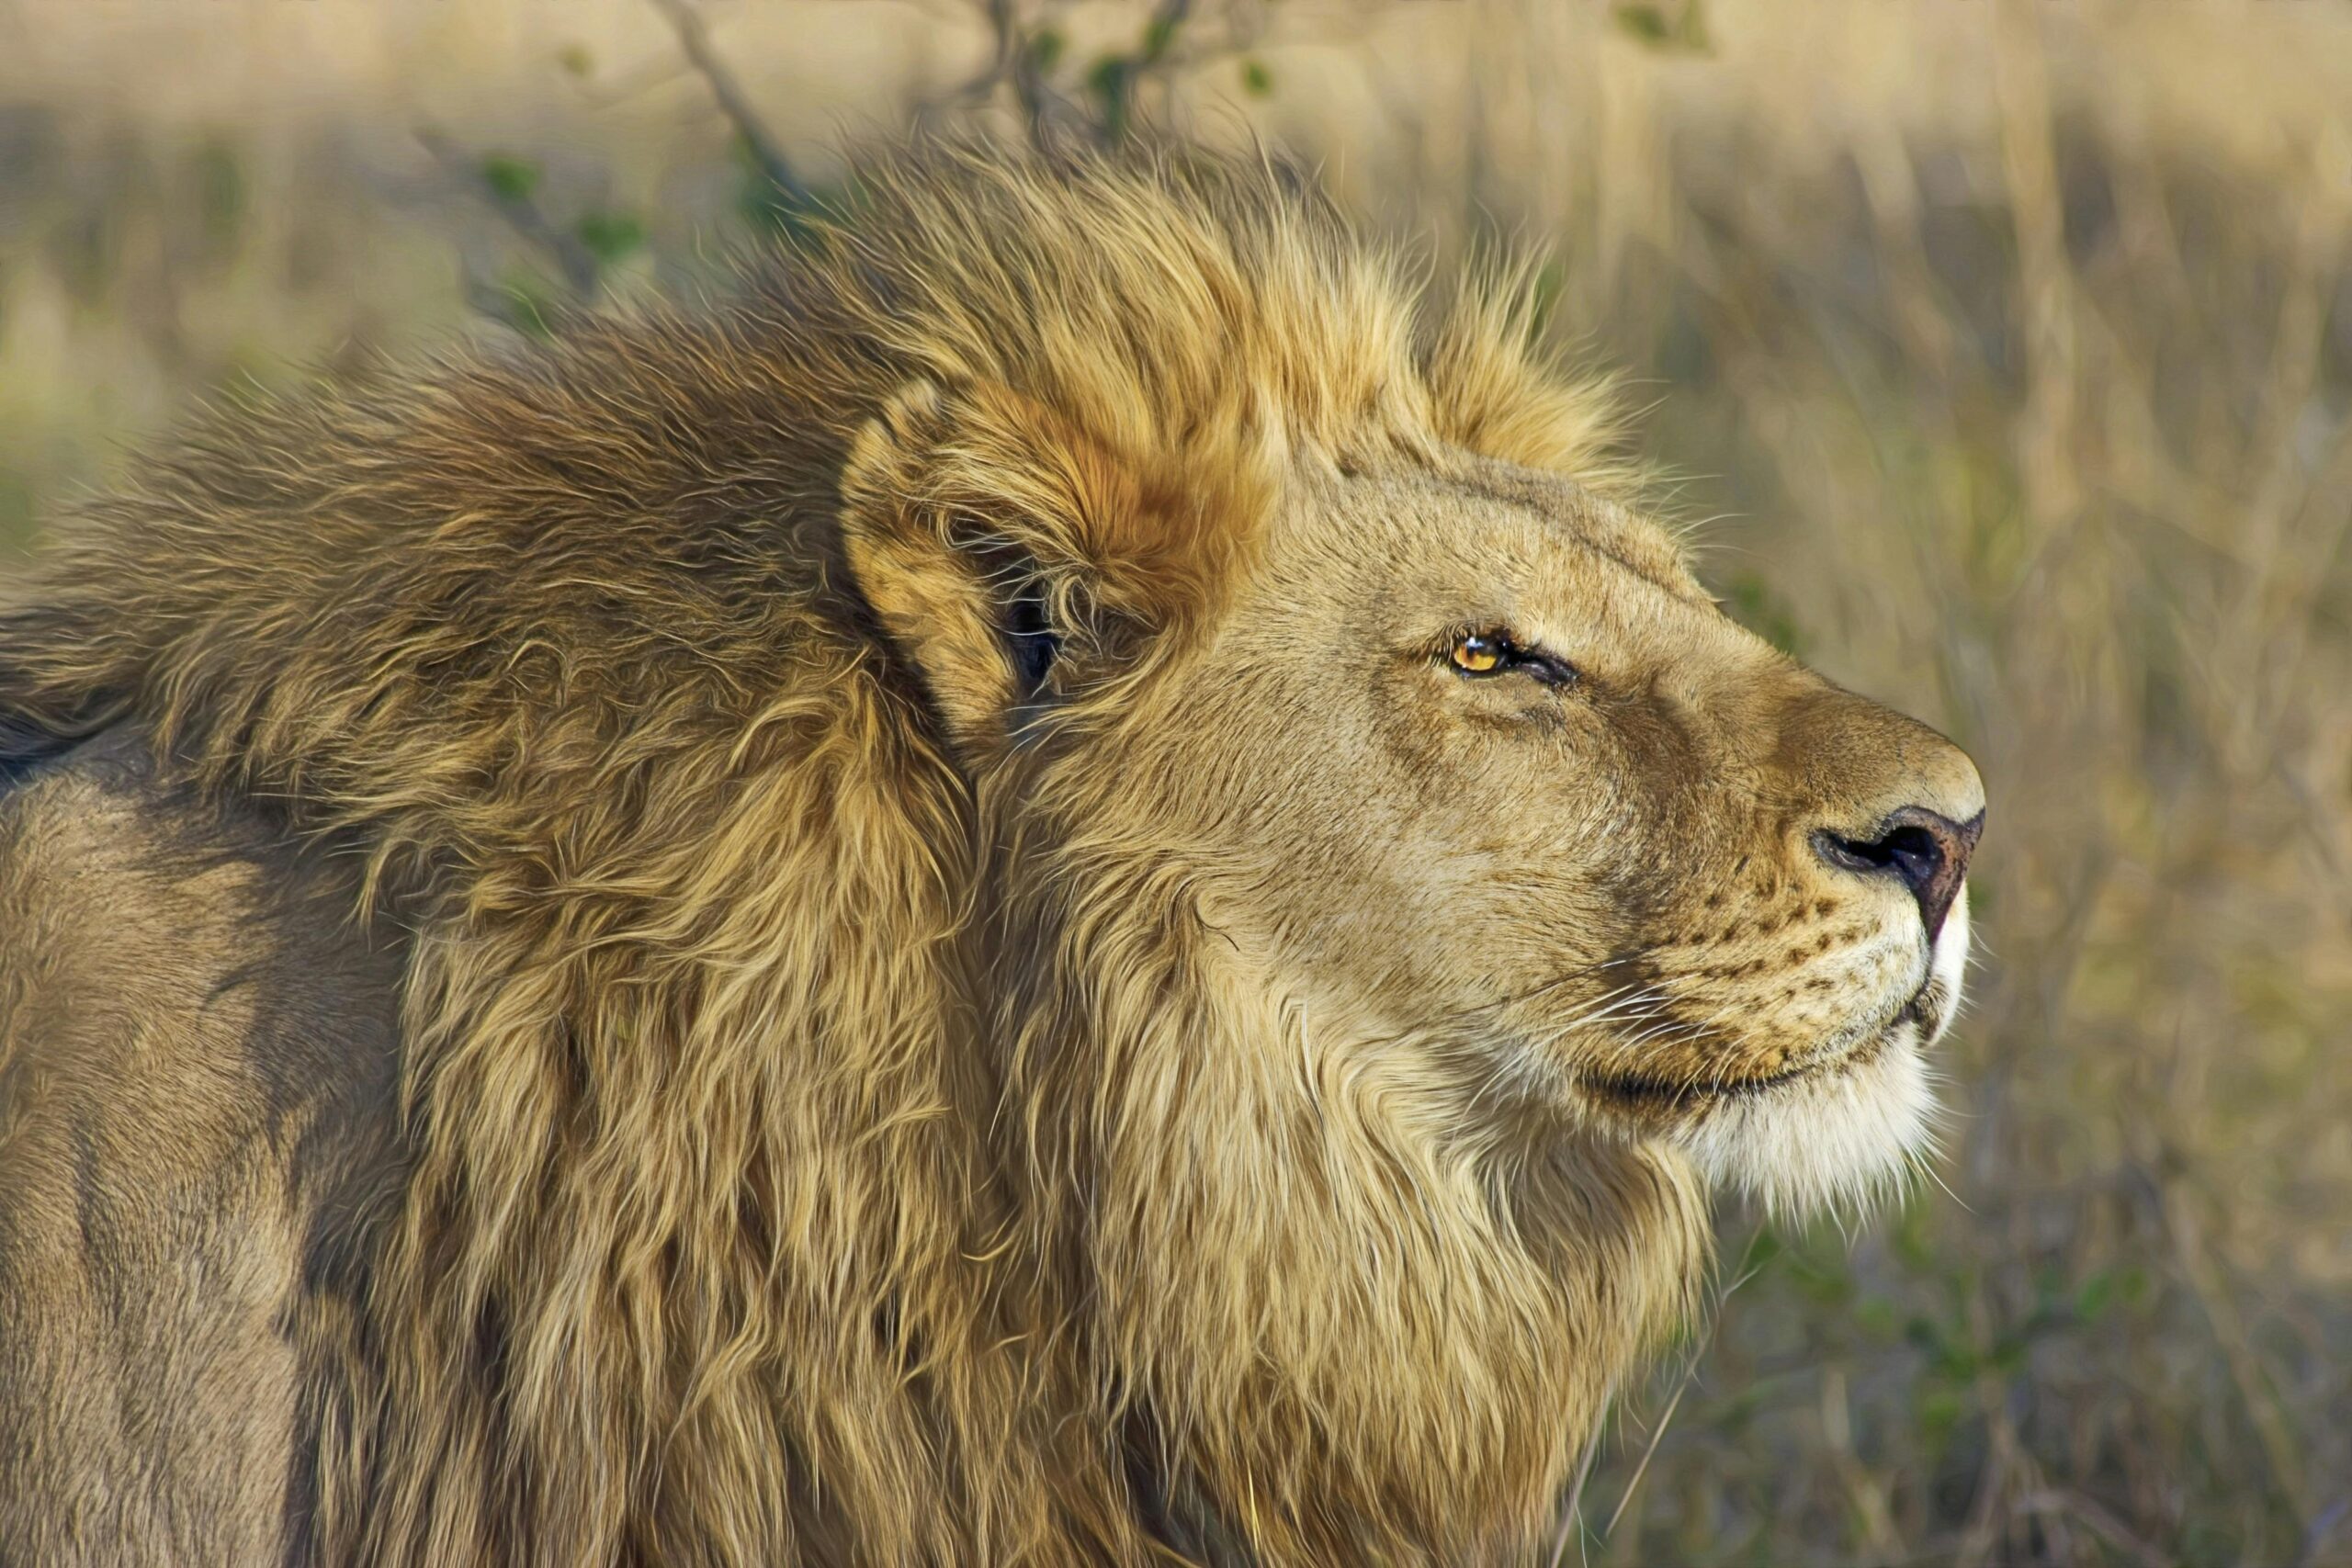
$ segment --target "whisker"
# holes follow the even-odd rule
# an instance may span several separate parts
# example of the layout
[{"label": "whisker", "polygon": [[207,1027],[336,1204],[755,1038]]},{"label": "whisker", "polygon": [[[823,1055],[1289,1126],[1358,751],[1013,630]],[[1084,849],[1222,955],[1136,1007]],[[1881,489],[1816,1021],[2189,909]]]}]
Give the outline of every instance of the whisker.
[{"label": "whisker", "polygon": [[1461,1022],[1536,999],[1551,992],[1605,973],[1609,970],[1647,961],[1654,950],[1646,949],[1619,954],[1556,975],[1522,991],[1516,992],[1448,1014],[1439,1021],[1440,1026]]}]

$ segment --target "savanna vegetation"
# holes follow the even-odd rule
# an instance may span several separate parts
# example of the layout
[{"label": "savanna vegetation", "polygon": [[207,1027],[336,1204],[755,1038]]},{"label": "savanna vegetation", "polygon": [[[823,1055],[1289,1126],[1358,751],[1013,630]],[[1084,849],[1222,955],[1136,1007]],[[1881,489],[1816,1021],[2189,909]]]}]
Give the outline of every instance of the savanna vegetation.
[{"label": "savanna vegetation", "polygon": [[462,333],[535,333],[582,301],[711,286],[730,246],[789,243],[814,203],[850,203],[837,150],[861,134],[923,122],[1012,135],[1260,137],[1316,164],[1346,204],[1448,266],[1499,243],[1543,250],[1549,333],[1622,371],[1660,508],[1688,523],[1706,576],[1740,615],[1841,680],[1937,723],[1979,758],[1994,804],[1973,888],[1982,950],[1972,1010],[1939,1053],[1950,1111],[1939,1179],[1894,1212],[1797,1225],[1727,1206],[1716,1306],[1649,1387],[1632,1390],[1562,1517],[1561,1562],[2352,1563],[2352,10],[2331,3],[1718,5],[1561,0],[712,0],[108,4],[24,0],[0,12],[0,536],[10,549],[188,400]]}]

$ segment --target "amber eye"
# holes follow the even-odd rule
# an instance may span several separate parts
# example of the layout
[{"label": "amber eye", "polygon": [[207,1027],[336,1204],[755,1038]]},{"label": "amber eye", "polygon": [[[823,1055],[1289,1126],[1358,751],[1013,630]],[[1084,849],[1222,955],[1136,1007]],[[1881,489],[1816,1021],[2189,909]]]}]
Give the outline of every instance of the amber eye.
[{"label": "amber eye", "polygon": [[1511,649],[1507,639],[1491,633],[1467,633],[1455,636],[1449,651],[1449,660],[1457,671],[1473,675],[1491,673],[1502,668],[1510,658]]},{"label": "amber eye", "polygon": [[1577,670],[1566,660],[1544,649],[1522,645],[1504,630],[1490,630],[1457,633],[1451,637],[1446,649],[1446,660],[1459,674],[1479,678],[1507,671],[1526,673],[1546,687],[1563,690],[1579,680]]}]

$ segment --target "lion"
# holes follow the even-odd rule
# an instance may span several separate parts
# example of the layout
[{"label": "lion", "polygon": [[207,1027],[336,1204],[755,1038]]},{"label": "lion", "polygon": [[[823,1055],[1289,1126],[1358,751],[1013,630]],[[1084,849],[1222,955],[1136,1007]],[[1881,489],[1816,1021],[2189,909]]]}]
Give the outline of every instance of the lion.
[{"label": "lion", "polygon": [[1982,784],[1952,743],[1810,672],[1724,616],[1638,497],[1606,388],[1539,353],[1527,271],[1480,265],[1446,288],[1273,162],[1167,150],[1121,158],[927,147],[874,154],[840,216],[746,265],[728,298],[569,319],[546,342],[475,348],[211,411],[72,518],[0,610],[0,719],[18,776],[0,808],[0,1525],[12,1561],[436,1563],[1430,1563],[1503,1559],[1541,1537],[1610,1397],[1695,1307],[1715,1190],[1802,1210],[1858,1200],[1899,1180],[1929,1146],[1929,1051],[1959,1002]]}]

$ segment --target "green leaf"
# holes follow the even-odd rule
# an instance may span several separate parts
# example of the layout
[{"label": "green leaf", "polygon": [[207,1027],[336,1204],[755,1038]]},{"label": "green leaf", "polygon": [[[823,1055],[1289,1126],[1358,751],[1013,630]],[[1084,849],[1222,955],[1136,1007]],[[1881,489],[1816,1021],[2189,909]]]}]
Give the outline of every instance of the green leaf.
[{"label": "green leaf", "polygon": [[1066,39],[1060,32],[1051,28],[1040,28],[1029,36],[1026,46],[1031,63],[1039,73],[1049,73],[1060,60],[1066,46]]},{"label": "green leaf", "polygon": [[1802,657],[1805,640],[1791,611],[1762,576],[1751,570],[1736,573],[1725,585],[1733,616],[1781,650],[1794,657]]},{"label": "green leaf", "polygon": [[1261,62],[1253,58],[1243,60],[1240,68],[1242,88],[1250,96],[1268,97],[1273,90],[1273,78],[1270,69]]},{"label": "green leaf", "polygon": [[526,336],[545,340],[553,337],[552,320],[559,311],[560,293],[548,278],[530,269],[517,266],[504,274],[498,289],[500,316]]},{"label": "green leaf", "polygon": [[1621,28],[1646,44],[1661,47],[1670,41],[1674,30],[1660,9],[1652,4],[1626,4],[1616,6],[1613,15]]},{"label": "green leaf", "polygon": [[1706,53],[1712,51],[1712,39],[1706,25],[1702,0],[1687,0],[1672,13],[1648,0],[1630,0],[1613,7],[1612,16],[1620,28],[1646,47],[1669,52]]},{"label": "green leaf", "polygon": [[730,141],[730,154],[739,171],[735,207],[745,223],[755,230],[798,243],[812,232],[812,217],[826,205],[825,192],[810,190],[805,204],[775,185],[749,140],[739,134]]},{"label": "green leaf", "polygon": [[582,243],[605,265],[613,265],[642,246],[646,238],[644,224],[633,215],[610,212],[592,212],[581,217],[575,227],[575,231]]},{"label": "green leaf", "polygon": [[1707,28],[1702,0],[1687,0],[1682,15],[1679,41],[1682,48],[1693,53],[1712,52],[1713,41]]},{"label": "green leaf", "polygon": [[1939,1260],[1928,1235],[1927,1206],[1916,1204],[1904,1209],[1897,1216],[1890,1235],[1891,1247],[1896,1258],[1911,1272],[1924,1274],[1933,1271]]},{"label": "green leaf", "polygon": [[233,241],[246,206],[245,182],[233,150],[220,142],[209,142],[198,152],[189,173],[198,199],[205,241],[215,250],[224,249]]},{"label": "green leaf", "polygon": [[1949,1390],[1929,1390],[1921,1393],[1915,1407],[1917,1419],[1928,1436],[1939,1447],[1962,1416],[1965,1407],[1962,1398],[1957,1392]]},{"label": "green leaf", "polygon": [[2116,1272],[2116,1285],[2120,1299],[2128,1307],[2139,1307],[2146,1302],[2151,1292],[2151,1280],[2146,1271],[2136,1266],[2126,1266]]},{"label": "green leaf", "polygon": [[1178,18],[1164,14],[1154,16],[1147,26],[1140,49],[1140,57],[1145,63],[1156,62],[1163,56],[1176,35],[1180,24]]},{"label": "green leaf", "polygon": [[2111,1270],[2099,1270],[2084,1281],[2075,1293],[2074,1306],[2075,1314],[2086,1323],[2096,1323],[2106,1314],[2115,1300],[2117,1280]]},{"label": "green leaf", "polygon": [[1131,116],[1135,62],[1128,56],[1112,54],[1100,57],[1087,73],[1086,86],[1098,101],[1104,140],[1114,143],[1124,139]]},{"label": "green leaf", "polygon": [[486,185],[502,200],[517,203],[527,201],[538,186],[541,175],[538,166],[530,161],[504,154],[492,153],[481,160],[480,172]]},{"label": "green leaf", "polygon": [[1528,330],[1531,342],[1539,339],[1553,317],[1565,292],[1566,278],[1565,267],[1555,259],[1545,261],[1532,279],[1528,307]]}]

